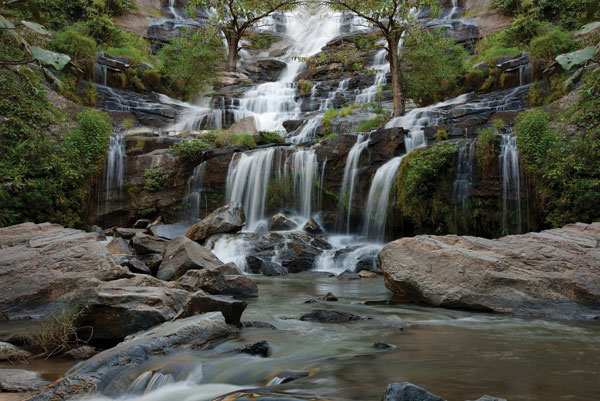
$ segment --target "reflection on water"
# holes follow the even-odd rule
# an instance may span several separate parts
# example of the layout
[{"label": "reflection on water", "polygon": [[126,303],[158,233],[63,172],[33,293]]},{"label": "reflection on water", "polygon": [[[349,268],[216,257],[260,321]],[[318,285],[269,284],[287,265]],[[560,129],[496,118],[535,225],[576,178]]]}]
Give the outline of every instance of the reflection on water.
[{"label": "reflection on water", "polygon": [[[268,322],[278,329],[246,328],[237,337],[216,343],[201,351],[182,350],[174,354],[158,357],[120,377],[113,378],[105,383],[104,394],[114,399],[128,392],[124,399],[144,401],[206,400],[237,389],[266,386],[279,372],[286,370],[310,371],[312,375],[277,387],[277,391],[301,394],[309,394],[343,400],[379,400],[386,385],[391,382],[410,381],[451,401],[474,400],[487,393],[513,401],[597,400],[600,380],[600,326],[596,323],[577,323],[464,312],[407,305],[399,306],[366,306],[361,301],[387,299],[389,295],[381,278],[356,281],[342,281],[332,278],[311,276],[279,278],[256,276],[261,296],[250,301],[243,320]],[[326,324],[288,319],[303,312],[331,308],[372,318],[347,324]],[[230,352],[234,347],[267,339],[271,347],[271,355],[265,358]],[[164,386],[148,392],[139,383],[147,377],[163,378]],[[334,293],[340,301],[305,304],[305,300],[323,295],[328,292]],[[372,347],[374,342],[393,344],[395,348],[381,351]],[[95,396],[94,400],[109,399]]]}]

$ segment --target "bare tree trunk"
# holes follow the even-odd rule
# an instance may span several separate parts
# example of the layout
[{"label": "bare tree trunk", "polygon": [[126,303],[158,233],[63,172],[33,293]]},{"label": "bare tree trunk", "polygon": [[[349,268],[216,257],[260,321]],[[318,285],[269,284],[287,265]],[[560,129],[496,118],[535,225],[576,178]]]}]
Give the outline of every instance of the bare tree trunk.
[{"label": "bare tree trunk", "polygon": [[404,85],[399,61],[398,50],[398,41],[392,34],[392,38],[387,38],[388,44],[388,53],[390,68],[392,79],[393,103],[393,110],[392,117],[399,117],[404,115],[405,111],[405,102]]},{"label": "bare tree trunk", "polygon": [[227,41],[228,45],[228,53],[227,72],[236,72],[237,68],[237,63],[239,59],[239,38],[235,34],[231,34],[226,36]]}]

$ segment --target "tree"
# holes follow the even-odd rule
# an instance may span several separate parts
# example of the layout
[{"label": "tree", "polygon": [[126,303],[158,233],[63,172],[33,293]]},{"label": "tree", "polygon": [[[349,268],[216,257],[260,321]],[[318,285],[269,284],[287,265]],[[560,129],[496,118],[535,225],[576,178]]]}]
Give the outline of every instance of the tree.
[{"label": "tree", "polygon": [[303,0],[194,0],[191,4],[192,7],[200,7],[213,11],[213,15],[210,21],[215,27],[222,31],[226,39],[228,46],[228,54],[227,71],[234,72],[239,59],[240,43],[241,39],[247,34],[248,30],[254,27],[261,21],[267,17],[278,11],[291,11],[301,4]]},{"label": "tree", "polygon": [[411,14],[411,9],[431,7],[434,11],[438,9],[437,0],[325,0],[326,4],[334,11],[348,11],[363,19],[370,25],[381,33],[387,43],[386,49],[388,54],[388,60],[392,77],[392,86],[394,97],[394,104],[392,117],[402,116],[405,112],[405,93],[398,53],[399,49],[399,41],[408,28],[415,25],[417,21]]}]

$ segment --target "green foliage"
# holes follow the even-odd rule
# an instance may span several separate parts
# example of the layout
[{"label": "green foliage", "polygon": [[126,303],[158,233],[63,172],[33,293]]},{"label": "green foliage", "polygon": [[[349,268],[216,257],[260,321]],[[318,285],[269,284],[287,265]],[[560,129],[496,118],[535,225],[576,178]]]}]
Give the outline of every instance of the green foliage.
[{"label": "green foliage", "polygon": [[245,145],[251,148],[256,147],[256,143],[253,135],[247,134],[234,134],[228,131],[217,131],[217,135],[215,143],[218,148],[227,146],[240,145]]},{"label": "green foliage", "polygon": [[456,95],[461,87],[465,69],[466,61],[469,55],[465,49],[459,45],[448,35],[443,31],[418,30],[407,37],[401,50],[403,63],[403,73],[407,97],[412,99],[420,106],[424,106],[441,101]]},{"label": "green foliage", "polygon": [[549,62],[554,61],[554,58],[559,55],[565,53],[578,49],[578,44],[572,36],[567,32],[561,29],[555,28],[542,35],[537,37],[531,41],[530,48],[530,53],[533,57],[544,60]]},{"label": "green foliage", "polygon": [[222,68],[224,53],[220,36],[208,30],[200,30],[196,32],[187,31],[160,50],[159,57],[163,62],[161,70],[164,75],[170,79],[169,85],[170,89],[188,99],[208,90],[215,81],[216,73]]},{"label": "green foliage", "polygon": [[319,141],[326,140],[339,136],[339,133],[332,133],[324,137],[320,138],[319,137]]},{"label": "green foliage", "polygon": [[383,115],[378,115],[378,116],[372,119],[367,120],[361,123],[356,130],[356,132],[368,132],[373,130],[382,126],[386,119]]},{"label": "green foliage", "polygon": [[325,134],[329,134],[330,133],[331,125],[332,121],[338,117],[338,111],[332,108],[324,112],[321,122],[322,122],[322,129]]},{"label": "green foliage", "polygon": [[566,29],[572,29],[581,25],[586,22],[600,17],[600,13],[597,0],[494,0],[493,7],[506,15],[515,16],[524,14],[541,21],[548,21],[558,23]]},{"label": "green foliage", "polygon": [[285,139],[277,132],[264,131],[260,131],[259,134],[259,144],[262,145],[276,143],[284,143]]},{"label": "green foliage", "polygon": [[478,133],[475,151],[475,156],[478,164],[485,178],[489,178],[492,165],[496,160],[498,156],[498,147],[500,139],[494,128],[483,128]]},{"label": "green foliage", "polygon": [[301,78],[298,82],[298,87],[300,91],[300,95],[303,96],[310,94],[313,88],[313,84],[309,81],[302,79]]},{"label": "green foliage", "polygon": [[448,225],[447,220],[451,219],[452,213],[449,200],[445,198],[452,192],[451,187],[455,172],[458,154],[458,148],[455,144],[439,143],[426,148],[414,150],[405,157],[400,166],[397,177],[396,188],[398,188],[398,206],[403,215],[409,217],[417,228],[427,226],[439,231],[446,231]]},{"label": "green foliage", "polygon": [[248,39],[250,42],[250,48],[256,50],[262,50],[267,49],[277,40],[276,36],[269,34],[258,34],[253,32],[247,35]]},{"label": "green foliage", "polygon": [[206,151],[210,150],[211,145],[207,143],[202,140],[197,140],[192,140],[180,142],[173,145],[169,148],[169,152],[174,153],[179,153],[182,159],[187,160],[196,160],[200,158]]},{"label": "green foliage", "polygon": [[524,46],[518,43],[514,43],[508,39],[505,30],[485,37],[478,43],[475,56],[472,61],[474,63],[484,61],[493,66],[499,58],[506,57],[514,57],[519,55],[524,50]]},{"label": "green foliage", "polygon": [[436,137],[436,141],[439,142],[443,141],[448,140],[448,134],[447,130],[443,129],[439,129],[437,132]]},{"label": "green foliage", "polygon": [[83,34],[72,27],[68,27],[58,32],[48,43],[48,48],[54,51],[67,54],[71,56],[75,59],[96,58],[97,45],[93,38],[90,37]]},{"label": "green foliage", "polygon": [[136,215],[140,218],[151,218],[155,216],[158,212],[158,209],[155,207],[152,207],[148,208],[137,210]]},{"label": "green foliage", "polygon": [[366,35],[354,35],[351,39],[359,50],[371,50],[375,48],[377,44],[378,35],[374,33],[371,33]]},{"label": "green foliage", "polygon": [[145,180],[144,187],[145,190],[151,192],[156,192],[160,190],[164,185],[165,179],[160,171],[153,169],[146,169],[144,173]]}]

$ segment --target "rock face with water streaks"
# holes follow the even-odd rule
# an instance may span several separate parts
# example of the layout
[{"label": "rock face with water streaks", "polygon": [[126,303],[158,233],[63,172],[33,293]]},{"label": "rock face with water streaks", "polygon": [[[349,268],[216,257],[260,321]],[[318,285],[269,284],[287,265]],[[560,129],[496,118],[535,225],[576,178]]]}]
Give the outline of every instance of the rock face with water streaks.
[{"label": "rock face with water streaks", "polygon": [[64,378],[59,380],[31,399],[36,401],[49,400],[62,400],[71,399],[75,397],[98,392],[107,395],[119,395],[124,393],[130,383],[126,383],[118,378],[156,355],[165,355],[180,347],[200,347],[213,340],[221,339],[237,331],[235,327],[227,324],[221,314],[217,312],[164,323],[150,330],[129,337],[115,347],[105,351],[76,366],[68,372]]},{"label": "rock face with water streaks", "polygon": [[420,236],[400,239],[385,246],[377,258],[384,272],[386,285],[397,297],[409,302],[423,303],[434,306],[551,317],[569,319],[598,319],[600,315],[600,223],[586,224],[578,223],[561,228],[522,235],[509,236],[494,240],[473,237],[441,236]]}]

